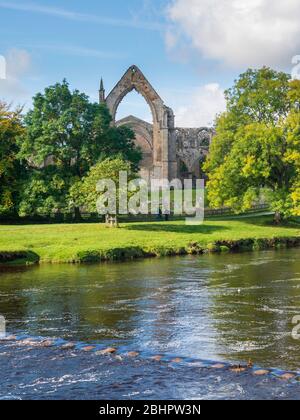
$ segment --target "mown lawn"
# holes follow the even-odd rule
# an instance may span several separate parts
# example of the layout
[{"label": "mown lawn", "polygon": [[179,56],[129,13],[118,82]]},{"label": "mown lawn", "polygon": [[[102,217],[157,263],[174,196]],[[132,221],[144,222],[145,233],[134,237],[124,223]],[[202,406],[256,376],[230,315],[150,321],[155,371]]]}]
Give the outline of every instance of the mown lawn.
[{"label": "mown lawn", "polygon": [[300,237],[300,224],[295,223],[285,226],[274,226],[270,217],[253,217],[245,219],[217,220],[209,220],[199,226],[188,226],[183,222],[167,222],[122,224],[119,229],[109,229],[100,224],[50,225],[0,226],[0,252],[25,251],[31,251],[38,255],[43,262],[79,262],[87,259],[82,257],[91,254],[109,256],[101,259],[121,259],[117,257],[122,255],[122,250],[134,249],[133,257],[139,257],[138,250],[142,253],[149,253],[155,255],[162,255],[186,253],[191,249],[190,244],[198,244],[204,247],[210,246],[217,241],[236,241],[244,239],[266,239],[288,237]]}]

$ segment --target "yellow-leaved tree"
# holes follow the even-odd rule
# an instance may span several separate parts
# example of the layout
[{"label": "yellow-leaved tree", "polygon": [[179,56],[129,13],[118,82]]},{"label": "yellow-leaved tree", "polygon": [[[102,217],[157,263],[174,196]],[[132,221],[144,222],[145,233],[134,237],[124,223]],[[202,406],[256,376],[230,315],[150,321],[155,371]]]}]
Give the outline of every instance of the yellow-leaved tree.
[{"label": "yellow-leaved tree", "polygon": [[259,70],[249,70],[240,76],[233,88],[226,91],[227,111],[218,117],[216,123],[216,135],[212,142],[210,153],[205,166],[209,178],[207,186],[208,190],[208,198],[212,207],[228,206],[233,208],[237,213],[248,210],[263,197],[268,203],[275,214],[275,219],[278,223],[284,218],[300,215],[300,80],[291,81],[289,74],[277,72],[269,68],[263,68]]}]

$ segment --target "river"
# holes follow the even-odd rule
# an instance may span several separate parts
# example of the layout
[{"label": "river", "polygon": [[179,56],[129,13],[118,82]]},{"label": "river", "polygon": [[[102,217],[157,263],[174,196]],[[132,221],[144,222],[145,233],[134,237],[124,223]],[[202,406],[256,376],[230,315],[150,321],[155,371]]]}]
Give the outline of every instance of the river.
[{"label": "river", "polygon": [[[106,347],[116,347],[120,353],[129,351],[224,362],[247,363],[250,358],[255,365],[265,368],[277,367],[286,370],[300,370],[300,341],[292,338],[292,318],[300,314],[300,249],[266,252],[155,259],[126,263],[94,265],[42,265],[25,269],[3,269],[0,273],[0,314],[6,318],[8,333],[57,338]],[[79,398],[83,396],[93,398],[175,398],[255,398],[262,395],[266,398],[297,398],[300,386],[287,384],[274,379],[254,379],[247,374],[238,376],[220,372],[200,373],[196,365],[153,364],[141,357],[135,360],[103,358],[95,366],[95,355],[68,353],[55,349],[25,349],[16,344],[0,343],[0,365],[2,376],[1,398]],[[104,372],[107,382],[103,381]]]}]

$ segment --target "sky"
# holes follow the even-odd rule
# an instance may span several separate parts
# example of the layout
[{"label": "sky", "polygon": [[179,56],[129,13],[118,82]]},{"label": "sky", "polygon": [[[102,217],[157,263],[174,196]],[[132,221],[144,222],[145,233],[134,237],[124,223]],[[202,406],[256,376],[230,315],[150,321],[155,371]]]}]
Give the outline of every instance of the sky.
[{"label": "sky", "polygon": [[[92,101],[97,101],[100,78],[103,77],[107,95],[128,68],[134,64],[140,68],[166,104],[175,110],[176,126],[189,127],[210,126],[216,115],[225,109],[224,90],[232,86],[236,78],[249,67],[258,68],[265,65],[291,73],[293,67],[292,58],[300,54],[300,0],[195,0],[88,0],[84,2],[77,0],[19,0],[0,1],[0,98],[14,104],[24,104],[26,109],[31,108],[33,96],[47,87],[66,78],[72,88],[86,93]],[[118,111],[118,118],[133,115],[151,121],[150,110],[142,97],[136,93],[131,93],[122,102]],[[6,78],[3,80],[3,56],[6,62]],[[294,58],[294,66],[298,60]]]}]

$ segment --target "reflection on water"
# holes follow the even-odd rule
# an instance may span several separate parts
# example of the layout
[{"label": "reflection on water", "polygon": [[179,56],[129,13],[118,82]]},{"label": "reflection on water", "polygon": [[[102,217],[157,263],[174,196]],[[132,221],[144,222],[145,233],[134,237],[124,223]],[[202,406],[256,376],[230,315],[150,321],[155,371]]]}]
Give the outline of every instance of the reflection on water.
[{"label": "reflection on water", "polygon": [[219,360],[252,360],[263,367],[275,366],[287,369],[300,369],[300,342],[291,339],[292,317],[300,313],[300,270],[299,249],[284,251],[245,254],[157,259],[128,263],[87,266],[55,265],[45,265],[24,270],[0,272],[0,314],[6,316],[8,332],[24,331],[30,335],[38,335],[88,341],[95,341],[114,346],[128,346],[134,349],[173,353],[180,355]]}]

